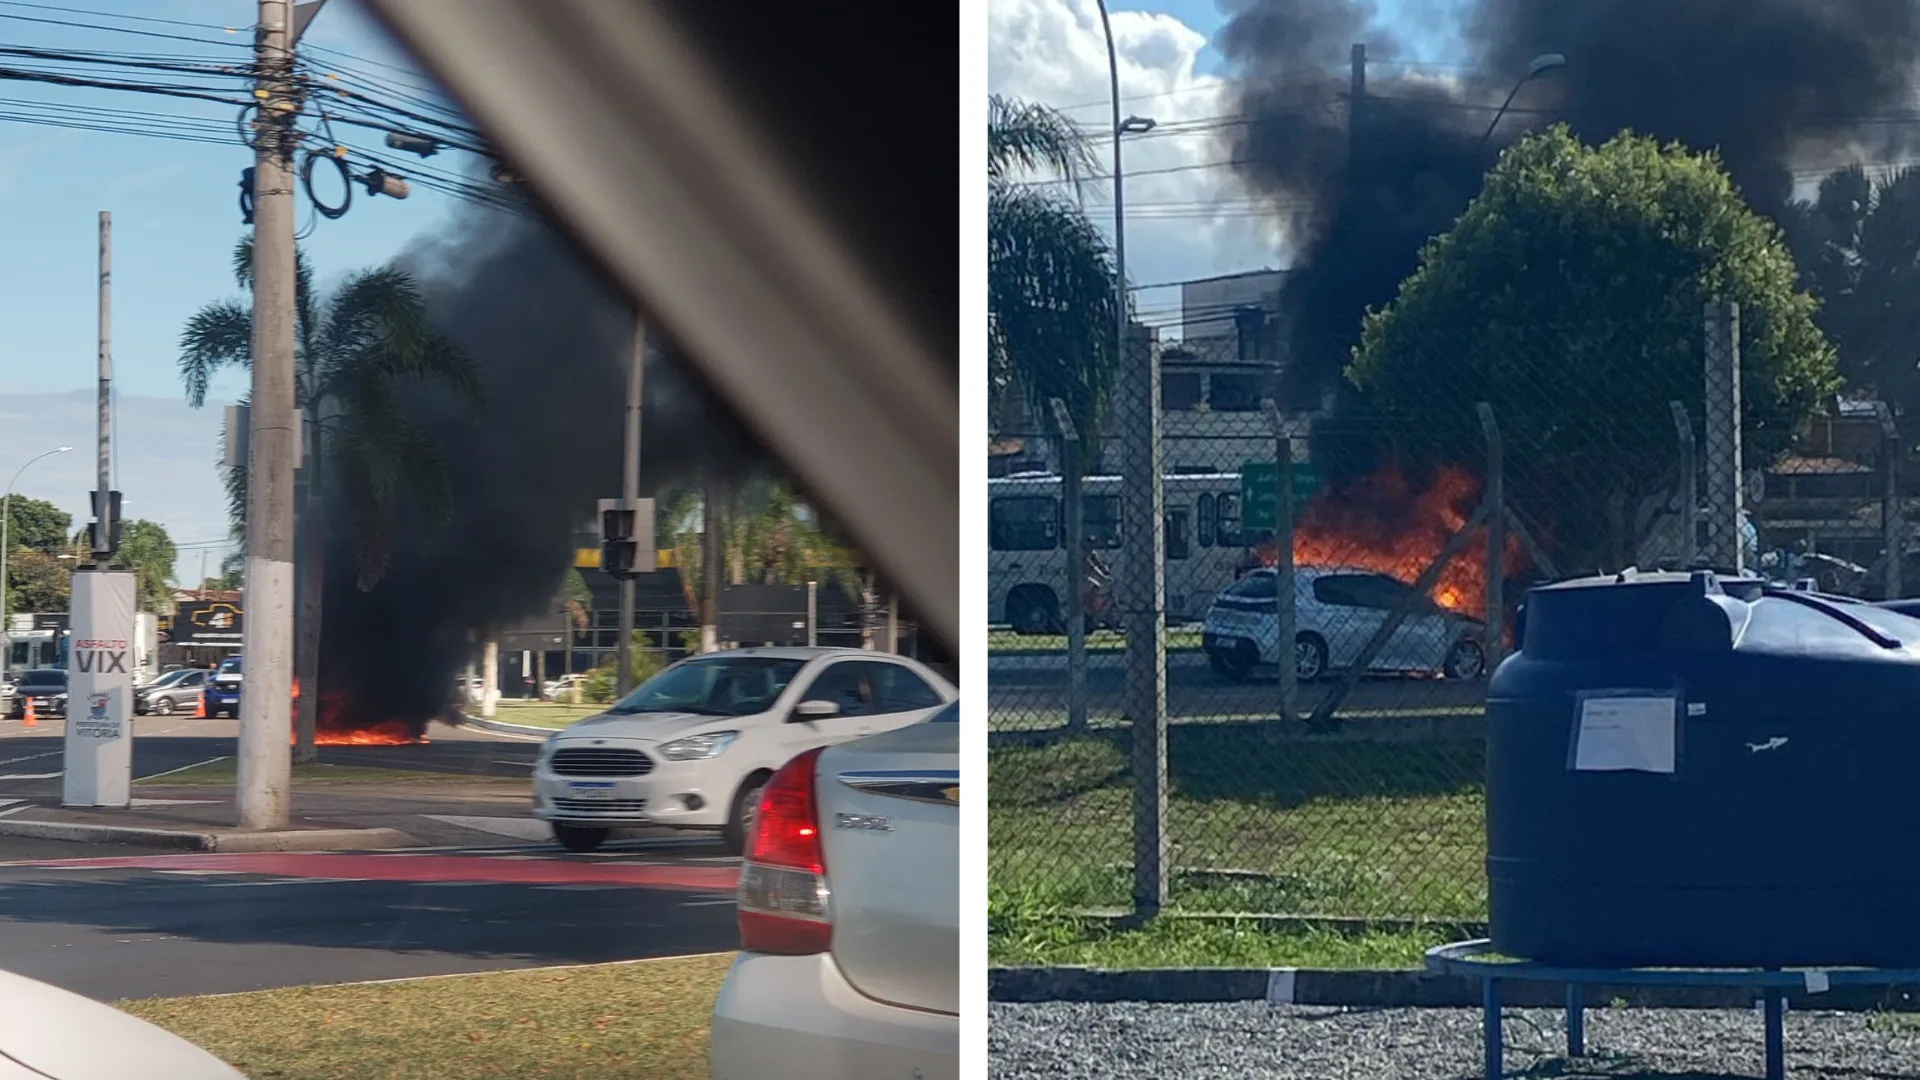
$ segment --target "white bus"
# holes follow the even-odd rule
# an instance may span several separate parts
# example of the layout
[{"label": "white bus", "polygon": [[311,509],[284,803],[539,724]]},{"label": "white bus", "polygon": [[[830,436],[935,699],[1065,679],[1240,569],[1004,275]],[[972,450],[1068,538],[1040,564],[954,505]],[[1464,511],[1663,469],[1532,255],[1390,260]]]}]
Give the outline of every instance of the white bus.
[{"label": "white bus", "polygon": [[[1020,475],[989,480],[990,620],[1024,635],[1062,632],[1062,597],[1069,578],[1058,475]],[[1248,554],[1241,528],[1241,479],[1237,472],[1166,475],[1163,480],[1167,613],[1170,624],[1200,621],[1214,597],[1233,583]],[[1118,476],[1092,476],[1082,482],[1083,534],[1091,555],[1111,572],[1130,523],[1123,513]]]}]

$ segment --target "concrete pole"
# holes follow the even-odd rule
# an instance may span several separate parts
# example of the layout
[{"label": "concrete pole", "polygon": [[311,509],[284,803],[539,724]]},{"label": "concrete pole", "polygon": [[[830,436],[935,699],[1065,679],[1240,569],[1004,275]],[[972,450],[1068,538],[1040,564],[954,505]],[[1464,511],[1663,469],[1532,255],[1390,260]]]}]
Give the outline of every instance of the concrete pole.
[{"label": "concrete pole", "polygon": [[1880,471],[1883,486],[1881,503],[1884,555],[1882,586],[1885,600],[1901,599],[1905,538],[1903,500],[1901,496],[1899,477],[1901,441],[1890,407],[1883,401],[1876,401],[1875,408],[1882,430]]},{"label": "concrete pole", "polygon": [[1065,555],[1062,608],[1067,650],[1068,686],[1067,731],[1075,733],[1083,732],[1087,727],[1086,650],[1086,628],[1085,599],[1088,580],[1087,549],[1084,534],[1083,472],[1084,467],[1079,434],[1063,399],[1053,398],[1050,403],[1060,442],[1060,463],[1062,486],[1062,536]]},{"label": "concrete pole", "polygon": [[497,640],[490,636],[483,646],[481,681],[481,701],[482,717],[492,718],[495,714],[498,699],[499,663],[499,648]]},{"label": "concrete pole", "polygon": [[1289,723],[1299,718],[1299,686],[1297,659],[1298,620],[1294,562],[1293,441],[1277,404],[1273,399],[1264,399],[1262,405],[1275,443],[1276,473],[1274,539],[1276,587],[1278,690],[1278,720]]},{"label": "concrete pole", "polygon": [[112,372],[110,331],[111,319],[111,211],[100,211],[98,215],[98,363],[97,498],[96,517],[99,527],[94,540],[94,565],[105,570],[111,558],[112,514],[111,497],[111,434],[112,430],[111,385]]},{"label": "concrete pole", "polygon": [[1704,368],[1705,432],[1704,461],[1706,480],[1709,564],[1717,569],[1739,573],[1744,572],[1742,536],[1744,481],[1741,429],[1742,416],[1738,305],[1733,303],[1707,303],[1704,314],[1705,333]]},{"label": "concrete pole", "polygon": [[[645,341],[645,325],[636,313],[632,351],[629,363],[625,424],[622,494],[623,505],[630,510],[638,506]],[[619,635],[617,643],[617,681],[616,698],[624,698],[634,687],[634,673],[632,652],[636,612],[637,580],[629,575],[619,581]],[[649,569],[654,556],[653,551],[636,551],[634,572]],[[644,529],[635,521],[634,535],[651,535],[651,529]]]},{"label": "concrete pole", "polygon": [[294,286],[293,123],[300,107],[291,80],[293,60],[289,0],[259,0],[255,47],[262,126],[255,161],[251,391],[247,493],[246,554],[245,689],[241,697],[237,771],[238,818],[241,828],[261,830],[285,827],[289,812],[293,603],[293,467],[295,454],[294,347]]},{"label": "concrete pole", "polygon": [[805,583],[805,624],[806,644],[810,647],[818,646],[818,638],[817,581],[810,580]]},{"label": "concrete pole", "polygon": [[1675,429],[1680,458],[1679,494],[1680,506],[1680,521],[1679,568],[1690,571],[1698,558],[1698,525],[1699,503],[1696,441],[1689,414],[1682,402],[1676,400],[1669,403]]},{"label": "concrete pole", "polygon": [[703,506],[702,565],[701,569],[702,585],[699,595],[700,610],[700,653],[706,654],[718,651],[717,619],[719,594],[724,571],[723,516],[719,478],[710,471],[705,479]]},{"label": "concrete pole", "polygon": [[1117,59],[1105,0],[1098,0],[1108,54],[1112,111],[1116,350],[1118,363],[1116,423],[1122,435],[1123,519],[1125,525],[1122,572],[1117,576],[1126,597],[1121,609],[1125,624],[1127,665],[1126,714],[1130,722],[1133,793],[1133,914],[1140,918],[1156,917],[1168,899],[1167,764],[1163,499],[1157,350],[1144,334],[1136,341],[1129,325],[1126,281],[1123,146]]},{"label": "concrete pole", "polygon": [[1506,501],[1504,491],[1504,443],[1491,403],[1479,402],[1476,407],[1486,443],[1487,463],[1483,499],[1489,506],[1484,571],[1484,620],[1483,675],[1489,678],[1505,657],[1504,549],[1506,545]]}]

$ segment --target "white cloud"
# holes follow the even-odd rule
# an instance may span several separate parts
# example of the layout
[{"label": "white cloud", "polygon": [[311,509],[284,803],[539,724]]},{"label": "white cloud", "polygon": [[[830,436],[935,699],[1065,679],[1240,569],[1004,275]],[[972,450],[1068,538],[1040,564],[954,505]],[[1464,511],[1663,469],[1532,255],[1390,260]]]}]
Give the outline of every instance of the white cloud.
[{"label": "white cloud", "polygon": [[[228,531],[224,491],[217,468],[222,409],[214,403],[196,411],[179,399],[117,394],[117,437],[112,447],[127,517],[154,520],[165,526],[176,544],[225,539]],[[77,527],[90,518],[89,494],[97,484],[97,396],[92,389],[55,393],[0,392],[0,489],[33,456],[62,445],[75,449],[39,461],[21,475],[14,494],[49,500],[72,515]],[[174,572],[180,582],[197,582],[202,554],[197,550],[182,551]],[[231,548],[214,548],[205,554],[209,571],[217,571],[219,561]]]},{"label": "white cloud", "polygon": [[[1217,118],[1231,110],[1224,80],[1195,70],[1207,38],[1171,15],[1121,10],[1112,15],[1123,114],[1152,117],[1157,131],[1128,138],[1123,150],[1126,176],[1128,276],[1139,285],[1173,281],[1280,265],[1282,248],[1274,219],[1248,213],[1249,203],[1227,167],[1231,149],[1219,139]],[[991,0],[988,31],[989,91],[1064,108],[1075,120],[1103,134],[1110,123],[1110,80],[1105,40],[1094,0]],[[1136,299],[1145,321],[1164,323],[1177,313],[1178,291],[1150,289]],[[1089,213],[1109,232],[1112,214],[1109,177],[1082,185]],[[1097,144],[1104,163],[1110,161],[1111,141],[1103,138]]]}]

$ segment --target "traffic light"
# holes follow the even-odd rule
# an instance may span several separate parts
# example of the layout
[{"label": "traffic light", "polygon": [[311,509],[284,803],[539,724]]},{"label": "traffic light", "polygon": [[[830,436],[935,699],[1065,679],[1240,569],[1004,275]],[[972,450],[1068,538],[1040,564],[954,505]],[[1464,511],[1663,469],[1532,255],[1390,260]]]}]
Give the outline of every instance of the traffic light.
[{"label": "traffic light", "polygon": [[91,549],[96,553],[103,552],[109,555],[117,552],[122,534],[123,524],[121,511],[122,493],[118,491],[109,491],[108,512],[106,518],[112,525],[103,545],[100,530],[101,514],[100,491],[90,492],[92,513],[95,520],[88,526]]},{"label": "traffic light", "polygon": [[[601,570],[618,579],[634,578],[652,569],[653,527],[653,499],[641,499],[631,503],[617,499],[606,499],[599,502],[601,521]],[[647,557],[642,561],[643,551]]]}]

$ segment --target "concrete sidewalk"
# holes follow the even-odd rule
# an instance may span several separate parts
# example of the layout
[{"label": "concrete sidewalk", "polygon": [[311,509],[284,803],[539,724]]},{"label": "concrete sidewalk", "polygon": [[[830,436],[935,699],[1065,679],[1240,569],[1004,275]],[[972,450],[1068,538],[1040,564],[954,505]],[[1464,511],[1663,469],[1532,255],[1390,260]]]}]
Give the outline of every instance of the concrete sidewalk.
[{"label": "concrete sidewalk", "polygon": [[478,778],[430,783],[335,783],[296,785],[292,794],[290,820],[286,829],[255,832],[235,827],[236,809],[232,785],[135,785],[133,806],[125,809],[65,808],[53,800],[35,800],[0,817],[0,835],[77,842],[110,843],[198,851],[334,851],[478,844],[493,840],[534,838],[527,781]]}]

